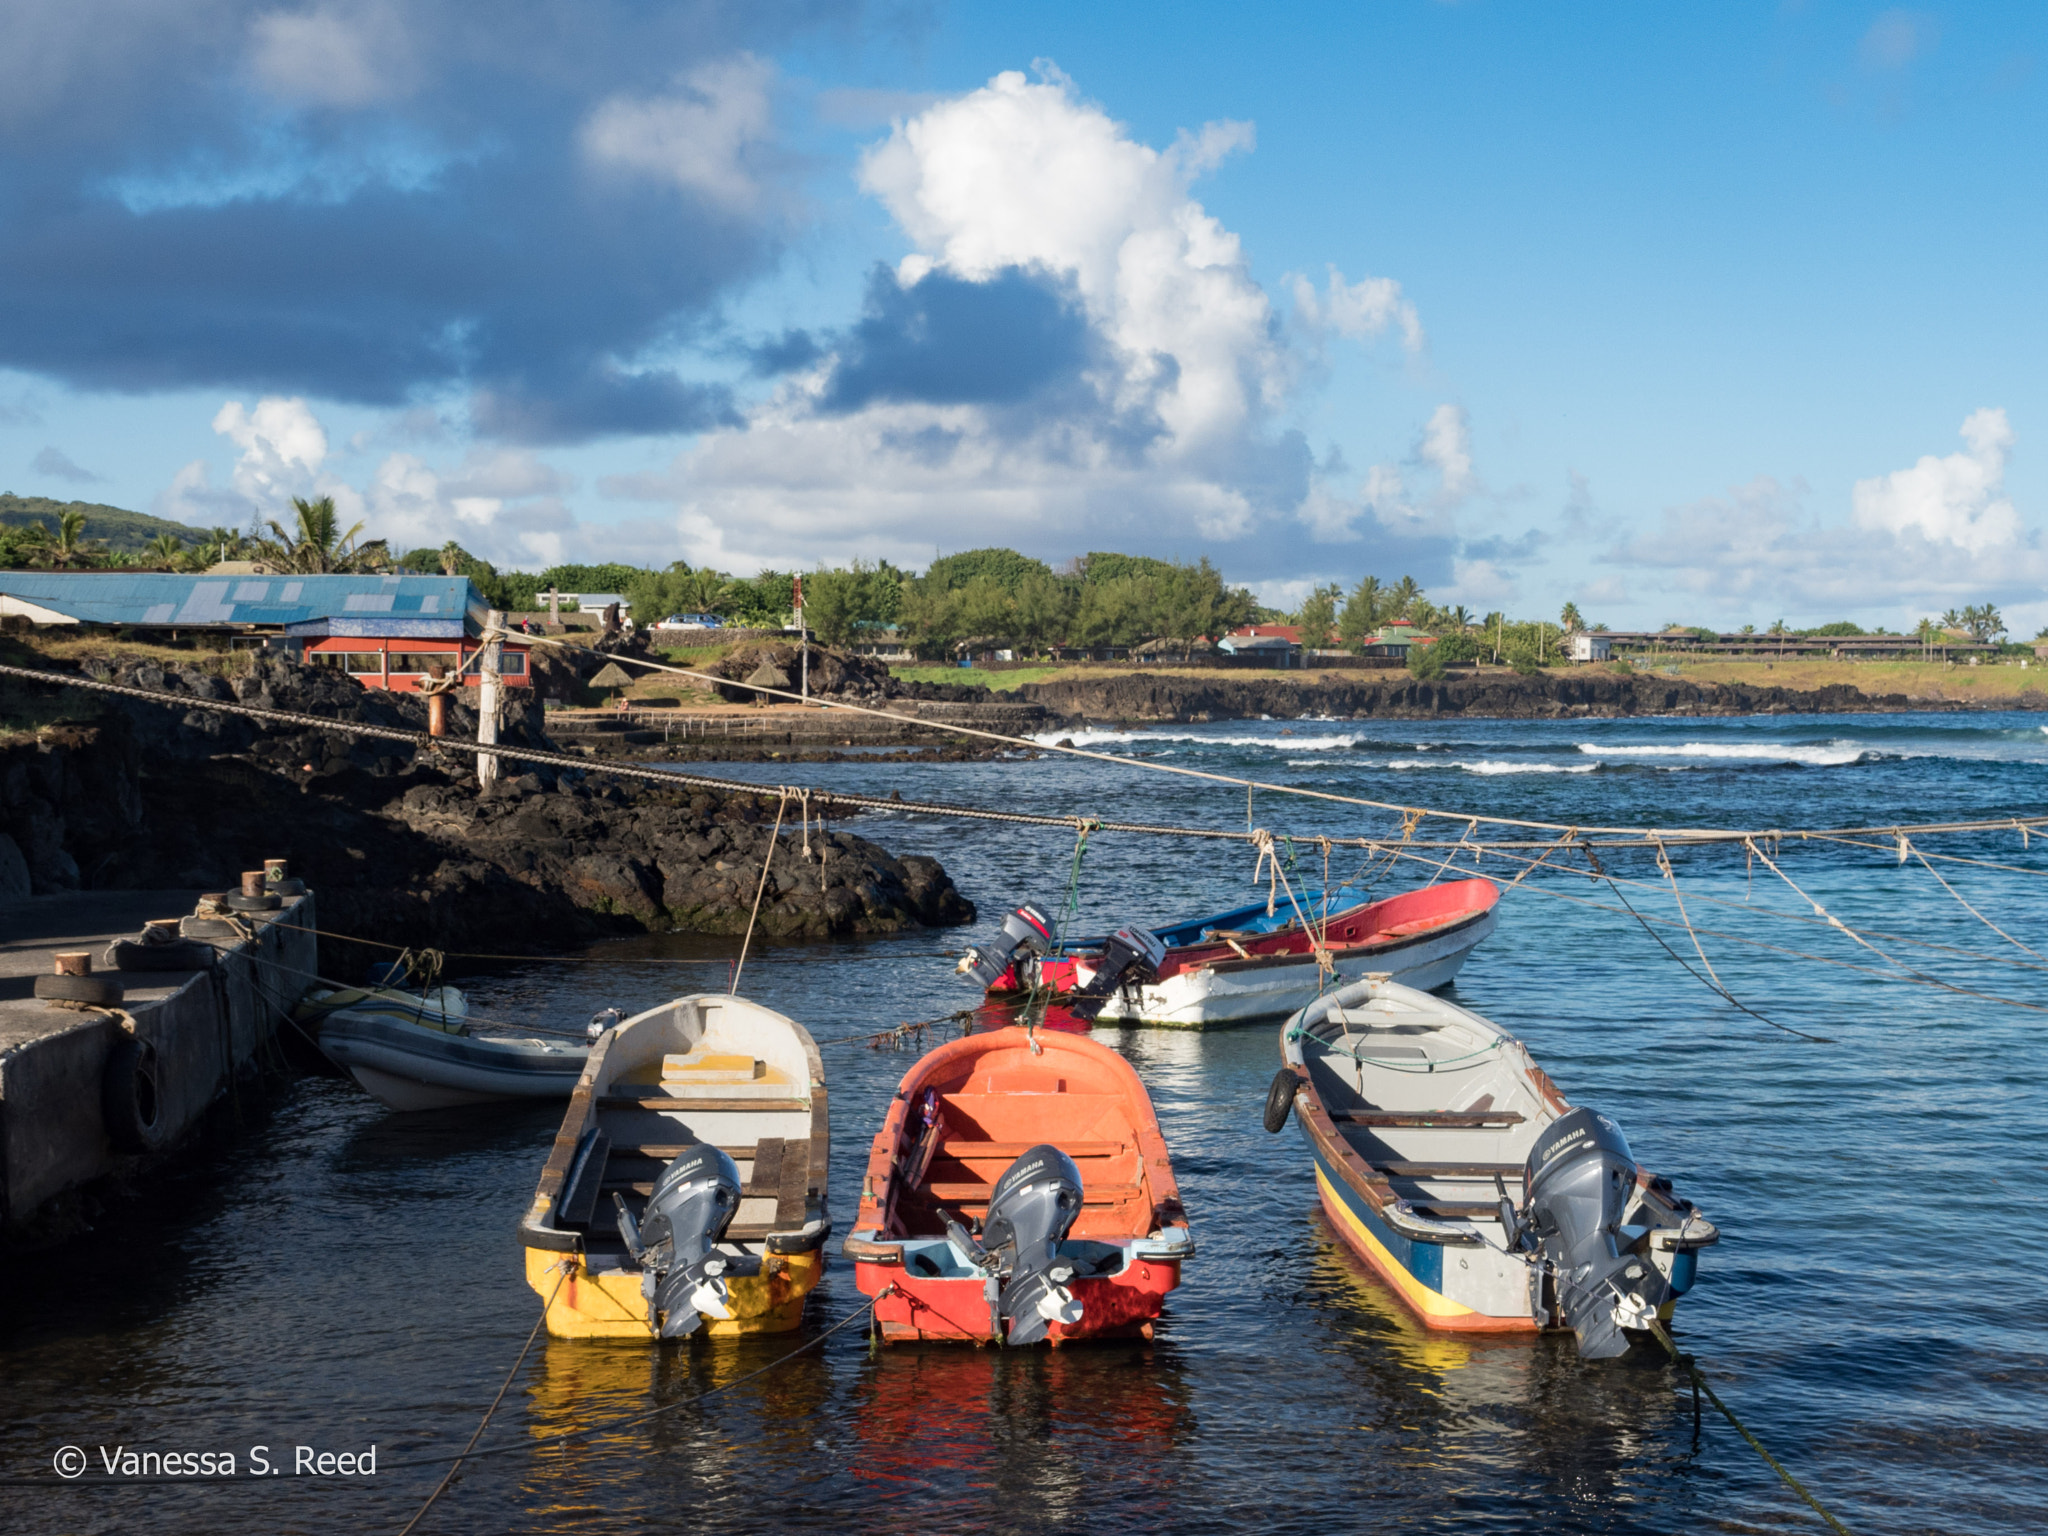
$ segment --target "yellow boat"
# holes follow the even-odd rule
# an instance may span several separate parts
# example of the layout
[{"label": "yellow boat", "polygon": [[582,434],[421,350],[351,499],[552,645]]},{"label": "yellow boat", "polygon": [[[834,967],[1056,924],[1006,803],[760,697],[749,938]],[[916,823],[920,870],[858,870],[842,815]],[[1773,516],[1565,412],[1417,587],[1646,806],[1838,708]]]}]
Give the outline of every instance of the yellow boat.
[{"label": "yellow boat", "polygon": [[[593,1046],[521,1229],[528,1283],[548,1302],[547,1327],[557,1337],[653,1339],[693,1331],[699,1322],[715,1337],[783,1332],[798,1327],[805,1298],[821,1277],[830,1222],[827,1209],[829,1126],[822,1062],[810,1034],[794,1020],[738,997],[697,995],[677,999],[615,1025]],[[681,1174],[703,1180],[690,1186],[718,1208],[701,1230],[706,1245],[682,1292],[665,1283],[659,1255],[681,1267],[690,1235],[677,1230],[671,1254],[669,1217]],[[671,1314],[683,1293],[704,1298],[681,1327]]]}]

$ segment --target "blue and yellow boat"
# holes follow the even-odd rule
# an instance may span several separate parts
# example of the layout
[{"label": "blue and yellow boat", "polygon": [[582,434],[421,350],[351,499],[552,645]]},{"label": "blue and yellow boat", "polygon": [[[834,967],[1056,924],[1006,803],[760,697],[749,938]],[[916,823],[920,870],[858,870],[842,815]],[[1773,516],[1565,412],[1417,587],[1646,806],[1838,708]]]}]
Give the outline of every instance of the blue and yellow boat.
[{"label": "blue and yellow boat", "polygon": [[1618,1126],[1606,1116],[1570,1104],[1521,1043],[1489,1021],[1444,999],[1374,976],[1331,993],[1287,1020],[1280,1037],[1284,1062],[1267,1098],[1266,1128],[1277,1132],[1294,1112],[1312,1149],[1320,1201],[1333,1226],[1430,1328],[1465,1334],[1534,1334],[1546,1328],[1571,1329],[1588,1357],[1617,1355],[1671,1310],[1696,1279],[1698,1252],[1718,1241],[1718,1230],[1664,1180],[1637,1165]]}]

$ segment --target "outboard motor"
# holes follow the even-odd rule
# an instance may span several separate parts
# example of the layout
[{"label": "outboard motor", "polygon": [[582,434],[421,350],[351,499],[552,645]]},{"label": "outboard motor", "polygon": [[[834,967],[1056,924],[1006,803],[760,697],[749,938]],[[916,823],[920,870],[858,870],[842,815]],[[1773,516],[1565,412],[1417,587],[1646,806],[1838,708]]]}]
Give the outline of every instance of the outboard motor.
[{"label": "outboard motor", "polygon": [[[1082,1209],[1083,1193],[1079,1171],[1065,1152],[1043,1143],[1028,1150],[996,1182],[983,1224],[981,1244],[965,1243],[971,1253],[1000,1279],[997,1306],[999,1319],[1008,1325],[1006,1344],[1022,1346],[1045,1340],[1052,1320],[1070,1324],[1080,1321],[1084,1310],[1066,1286],[1075,1273],[1073,1263],[1061,1258],[1058,1251]],[[959,1243],[966,1235],[952,1224],[948,1233]]]},{"label": "outboard motor", "polygon": [[586,1038],[593,1045],[609,1029],[622,1022],[624,1015],[615,1007],[608,1007],[592,1015],[587,1027]]},{"label": "outboard motor", "polygon": [[725,1276],[758,1273],[759,1258],[733,1259],[715,1252],[740,1205],[742,1186],[732,1158],[715,1146],[700,1144],[686,1149],[666,1166],[654,1185],[643,1213],[645,1226],[637,1227],[622,1198],[615,1196],[621,1234],[643,1271],[642,1290],[649,1303],[649,1323],[661,1338],[683,1338],[696,1331],[704,1317],[731,1318]]},{"label": "outboard motor", "polygon": [[1074,1017],[1090,1023],[1098,1016],[1112,994],[1122,986],[1137,985],[1156,979],[1165,955],[1165,946],[1152,932],[1126,926],[1116,931],[1107,941],[1102,959],[1087,985],[1075,994],[1070,1010]]},{"label": "outboard motor", "polygon": [[1627,1330],[1644,1330],[1660,1305],[1674,1295],[1663,1276],[1640,1249],[1647,1228],[1623,1226],[1623,1218],[1635,1193],[1638,1169],[1618,1124],[1591,1109],[1577,1108],[1555,1121],[1533,1145],[1524,1174],[1525,1203],[1519,1214],[1504,1210],[1511,1244],[1542,1256],[1553,1280],[1558,1322],[1576,1332],[1581,1357],[1599,1359],[1616,1357],[1628,1349]]},{"label": "outboard motor", "polygon": [[955,969],[960,974],[971,976],[987,992],[1022,955],[1044,954],[1054,943],[1051,923],[1039,909],[1029,903],[1015,909],[1005,917],[999,936],[988,944],[969,947]]}]

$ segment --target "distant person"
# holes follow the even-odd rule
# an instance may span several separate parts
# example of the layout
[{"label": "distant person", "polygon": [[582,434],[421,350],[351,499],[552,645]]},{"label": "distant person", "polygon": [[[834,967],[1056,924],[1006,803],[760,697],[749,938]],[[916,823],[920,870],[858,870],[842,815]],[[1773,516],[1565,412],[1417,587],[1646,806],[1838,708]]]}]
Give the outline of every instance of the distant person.
[{"label": "distant person", "polygon": [[622,632],[629,638],[635,633],[635,624],[628,613],[621,621]]}]

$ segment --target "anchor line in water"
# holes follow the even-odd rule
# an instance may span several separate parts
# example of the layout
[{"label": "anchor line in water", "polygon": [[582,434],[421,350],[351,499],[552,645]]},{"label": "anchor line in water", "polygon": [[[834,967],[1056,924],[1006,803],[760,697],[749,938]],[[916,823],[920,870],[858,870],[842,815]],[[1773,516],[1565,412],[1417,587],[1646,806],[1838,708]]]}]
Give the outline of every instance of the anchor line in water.
[{"label": "anchor line in water", "polygon": [[[1552,840],[1475,843],[1468,834],[1479,825],[1597,836],[1603,849],[1746,845],[1759,838],[1776,844],[1788,839],[1846,839],[1859,836],[1962,834],[1999,832],[2048,833],[2048,816],[1988,818],[1970,821],[1823,829],[1737,829],[1580,826],[1409,806],[1072,748],[1048,747],[1034,741],[843,704],[809,700],[813,707],[852,710],[933,729],[984,737],[1013,746],[1185,776],[1216,783],[1395,813],[1404,818],[1404,833],[1425,818],[1466,823],[1466,833],[1454,839],[1410,842],[1408,846],[1491,851],[1549,846]],[[106,693],[182,710],[226,714],[340,734],[398,742],[423,750],[487,756],[739,795],[802,794],[801,787],[768,785],[610,763],[537,748],[480,743],[290,711],[174,695],[78,676],[0,665],[0,674],[46,685]],[[825,809],[835,804],[874,810],[957,817],[1021,825],[1073,827],[1077,817],[895,799],[812,789],[809,794]],[[1105,821],[1096,821],[1097,830],[1252,843],[1256,832]],[[629,658],[617,659],[774,695],[781,691]],[[1332,837],[1333,846],[1370,847],[1385,839]],[[1316,839],[1275,834],[1289,843]]]},{"label": "anchor line in water", "polygon": [[447,1489],[487,1428],[527,1358],[546,1321],[548,1313],[574,1267],[574,1259],[567,1259],[556,1263],[557,1277],[523,1346],[464,1449],[450,1465],[446,1473],[397,1536],[409,1536],[434,1504]]},{"label": "anchor line in water", "polygon": [[1681,1352],[1663,1325],[1653,1314],[1647,1320],[1650,1329],[1675,1362],[1688,1373],[1695,1396],[1695,1419],[1697,1423],[1697,1397],[1701,1390],[1750,1446],[1782,1480],[1840,1536],[1851,1536],[1846,1527],[1787,1469],[1783,1466],[1714,1391],[1699,1368],[1693,1356]]}]

